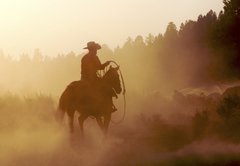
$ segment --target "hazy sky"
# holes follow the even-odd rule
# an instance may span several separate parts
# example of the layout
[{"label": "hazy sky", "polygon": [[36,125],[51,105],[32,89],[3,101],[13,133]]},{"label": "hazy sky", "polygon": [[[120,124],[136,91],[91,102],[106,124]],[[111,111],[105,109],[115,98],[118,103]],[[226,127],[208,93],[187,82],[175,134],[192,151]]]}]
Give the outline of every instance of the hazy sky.
[{"label": "hazy sky", "polygon": [[146,36],[150,33],[156,35],[165,31],[168,22],[173,21],[177,26],[189,19],[196,20],[199,14],[206,14],[211,8],[218,13],[223,7],[222,0],[0,0],[0,47],[5,53],[14,56],[24,53],[32,54],[35,48],[40,48],[44,55],[56,56],[59,53],[67,53],[71,51],[78,53],[84,52],[83,48],[89,40],[95,40],[101,44],[106,43],[112,48],[123,44],[126,40],[128,36],[134,38],[138,35]]}]

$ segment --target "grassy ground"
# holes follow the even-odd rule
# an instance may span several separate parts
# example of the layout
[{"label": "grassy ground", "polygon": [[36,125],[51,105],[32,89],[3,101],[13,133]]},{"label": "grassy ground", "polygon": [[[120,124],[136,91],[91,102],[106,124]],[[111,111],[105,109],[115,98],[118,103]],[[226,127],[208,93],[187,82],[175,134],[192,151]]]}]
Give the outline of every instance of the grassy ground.
[{"label": "grassy ground", "polygon": [[[237,118],[230,120],[235,123],[228,123],[226,119],[219,112],[222,101],[199,95],[186,96],[184,95],[176,96],[171,99],[165,99],[161,97],[142,96],[132,99],[135,103],[129,105],[126,119],[122,124],[118,125],[111,124],[108,137],[104,138],[94,119],[88,119],[85,124],[86,135],[84,140],[80,137],[78,125],[75,121],[76,132],[73,134],[69,134],[67,126],[67,118],[65,118],[65,122],[62,127],[55,121],[55,113],[57,106],[57,102],[51,96],[39,95],[24,97],[11,94],[5,94],[0,97],[0,165],[14,166],[17,165],[58,165],[62,166],[67,165],[71,166],[84,165],[171,165],[240,165],[240,143],[239,145],[240,136],[238,132]],[[113,114],[113,118],[117,119],[121,115],[121,110]]]}]

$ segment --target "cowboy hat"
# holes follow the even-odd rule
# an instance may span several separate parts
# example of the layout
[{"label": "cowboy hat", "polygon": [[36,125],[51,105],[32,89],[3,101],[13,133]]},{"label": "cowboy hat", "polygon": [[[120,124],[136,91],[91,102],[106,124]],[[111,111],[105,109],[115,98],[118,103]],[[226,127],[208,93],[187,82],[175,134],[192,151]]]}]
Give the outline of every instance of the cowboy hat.
[{"label": "cowboy hat", "polygon": [[101,49],[101,46],[97,43],[93,42],[95,41],[91,41],[87,43],[87,47],[82,48],[85,49],[90,49],[88,50],[92,49],[96,49],[97,50]]}]

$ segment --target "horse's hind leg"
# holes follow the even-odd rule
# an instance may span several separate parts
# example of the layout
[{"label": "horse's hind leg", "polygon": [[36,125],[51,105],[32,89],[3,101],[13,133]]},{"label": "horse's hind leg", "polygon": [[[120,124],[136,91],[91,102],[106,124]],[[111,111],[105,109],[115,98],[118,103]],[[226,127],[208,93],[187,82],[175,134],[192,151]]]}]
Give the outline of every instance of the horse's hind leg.
[{"label": "horse's hind leg", "polygon": [[96,120],[99,126],[104,133],[104,125],[102,120],[101,117],[97,117]]},{"label": "horse's hind leg", "polygon": [[73,133],[74,131],[73,118],[73,116],[69,116],[69,122],[70,132]]},{"label": "horse's hind leg", "polygon": [[69,111],[67,112],[68,114],[69,120],[69,124],[70,132],[73,133],[74,131],[74,125],[73,120],[74,122],[74,111]]},{"label": "horse's hind leg", "polygon": [[88,116],[84,114],[81,114],[78,118],[79,123],[82,136],[83,136],[84,132],[84,125],[83,127],[84,120],[86,120]]}]

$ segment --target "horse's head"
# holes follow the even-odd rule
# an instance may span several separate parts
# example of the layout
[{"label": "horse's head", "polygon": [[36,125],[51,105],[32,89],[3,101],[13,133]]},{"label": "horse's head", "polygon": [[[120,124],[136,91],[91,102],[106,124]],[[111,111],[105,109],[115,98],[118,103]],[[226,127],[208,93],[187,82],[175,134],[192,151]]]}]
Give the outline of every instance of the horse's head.
[{"label": "horse's head", "polygon": [[103,78],[107,83],[108,85],[109,86],[114,89],[117,94],[120,94],[122,90],[120,80],[118,71],[119,69],[119,67],[115,67],[115,68],[111,66],[110,66],[109,70],[106,73]]}]

